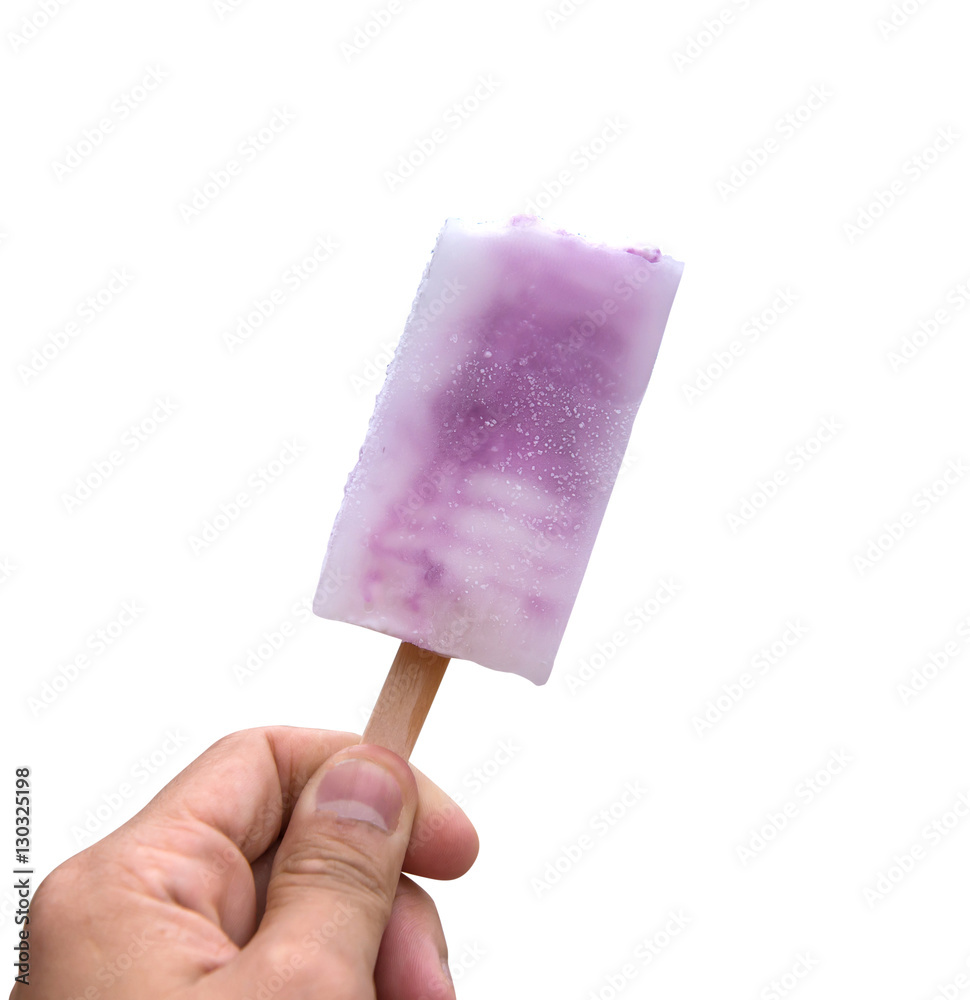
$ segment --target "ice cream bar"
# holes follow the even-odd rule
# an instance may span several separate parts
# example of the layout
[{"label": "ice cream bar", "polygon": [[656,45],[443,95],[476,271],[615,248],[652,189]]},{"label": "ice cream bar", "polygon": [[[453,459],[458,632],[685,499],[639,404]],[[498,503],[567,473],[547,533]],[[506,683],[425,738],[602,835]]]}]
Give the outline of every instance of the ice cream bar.
[{"label": "ice cream bar", "polygon": [[314,603],[316,615],[381,631],[444,657],[462,658],[543,683],[548,678],[654,364],[683,265],[651,248],[604,246],[521,215],[504,224],[471,224],[449,218],[440,233],[376,405],[356,468],[352,471],[332,533]]}]

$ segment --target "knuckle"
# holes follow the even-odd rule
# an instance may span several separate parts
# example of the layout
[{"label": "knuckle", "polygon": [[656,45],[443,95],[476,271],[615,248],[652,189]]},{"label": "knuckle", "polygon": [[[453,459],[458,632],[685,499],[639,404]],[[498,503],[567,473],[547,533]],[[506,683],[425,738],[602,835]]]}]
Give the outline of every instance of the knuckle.
[{"label": "knuckle", "polygon": [[394,886],[389,887],[378,863],[362,850],[351,844],[309,844],[299,847],[282,858],[277,858],[277,870],[273,878],[281,885],[290,884],[334,888],[354,897],[377,901],[389,911],[394,895]]},{"label": "knuckle", "polygon": [[30,921],[41,942],[47,944],[51,934],[60,937],[64,928],[75,929],[83,923],[84,914],[90,899],[90,881],[82,854],[64,862],[44,878],[34,893],[30,907]]},{"label": "knuckle", "polygon": [[78,879],[66,862],[45,877],[34,894],[32,902],[32,910],[47,917],[56,918],[72,908],[72,901],[75,897]]},{"label": "knuckle", "polygon": [[239,730],[222,737],[211,746],[210,750],[224,751],[233,754],[239,751],[241,747],[258,744],[266,741],[267,730],[263,728],[251,728],[249,729]]}]

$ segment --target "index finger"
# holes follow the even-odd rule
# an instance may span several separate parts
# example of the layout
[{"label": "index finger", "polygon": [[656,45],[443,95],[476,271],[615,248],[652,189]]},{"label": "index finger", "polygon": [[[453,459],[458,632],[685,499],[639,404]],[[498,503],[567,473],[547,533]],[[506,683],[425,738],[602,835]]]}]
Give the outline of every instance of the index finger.
[{"label": "index finger", "polygon": [[[360,741],[357,734],[291,727],[274,727],[241,731],[221,739],[184,770],[131,821],[142,837],[150,829],[152,841],[167,841],[172,828],[200,827],[223,836],[203,838],[193,845],[194,856],[204,865],[203,883],[212,889],[232,879],[233,847],[251,864],[273,847],[288,823],[295,804],[311,775],[337,751]],[[416,875],[439,879],[454,879],[468,870],[478,853],[478,837],[463,810],[444,792],[412,764],[419,793],[418,807],[403,870]],[[211,903],[215,894],[195,891],[184,879],[178,901],[202,912],[205,903]]]},{"label": "index finger", "polygon": [[292,727],[270,727],[236,732],[217,741],[170,782],[132,821],[161,829],[181,820],[198,822],[221,833],[228,838],[250,863],[264,853],[285,828],[293,808],[309,777],[335,752],[360,741],[356,734]]}]

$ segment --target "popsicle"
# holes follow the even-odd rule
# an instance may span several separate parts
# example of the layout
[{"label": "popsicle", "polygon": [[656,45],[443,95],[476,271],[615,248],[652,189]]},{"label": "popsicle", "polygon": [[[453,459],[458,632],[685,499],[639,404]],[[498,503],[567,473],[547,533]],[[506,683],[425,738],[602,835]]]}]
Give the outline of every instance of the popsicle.
[{"label": "popsicle", "polygon": [[377,401],[357,465],[351,472],[332,532],[314,601],[316,615],[390,634],[404,643],[367,729],[382,727],[384,737],[413,742],[449,658],[463,658],[543,684],[548,678],[594,544],[657,354],[683,264],[647,246],[612,247],[552,228],[534,217],[518,216],[503,224],[472,224],[449,218],[441,231]]}]

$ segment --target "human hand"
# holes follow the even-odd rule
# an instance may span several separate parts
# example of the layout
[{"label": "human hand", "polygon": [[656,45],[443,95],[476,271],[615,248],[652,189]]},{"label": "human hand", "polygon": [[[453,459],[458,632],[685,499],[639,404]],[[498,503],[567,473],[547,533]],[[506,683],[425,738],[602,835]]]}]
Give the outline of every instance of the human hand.
[{"label": "human hand", "polygon": [[143,810],[115,832],[58,867],[39,886],[30,910],[31,986],[16,985],[10,1000],[303,1000],[446,1000],[455,996],[447,971],[445,940],[434,902],[401,871],[438,879],[456,878],[468,870],[477,855],[478,838],[468,819],[445,793],[396,755],[380,747],[357,745],[353,734],[283,727],[242,731],[220,740],[177,776]]}]

